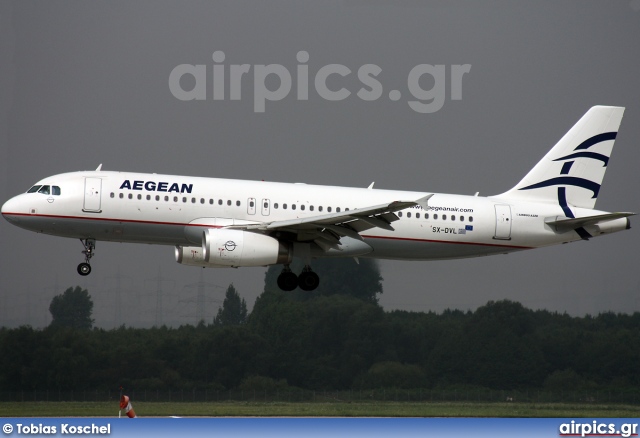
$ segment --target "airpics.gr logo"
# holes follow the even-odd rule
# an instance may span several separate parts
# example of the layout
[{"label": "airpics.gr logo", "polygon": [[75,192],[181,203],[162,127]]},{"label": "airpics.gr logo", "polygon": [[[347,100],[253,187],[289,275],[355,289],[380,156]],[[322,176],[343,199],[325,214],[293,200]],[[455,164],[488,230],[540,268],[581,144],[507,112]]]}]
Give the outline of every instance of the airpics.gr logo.
[{"label": "airpics.gr logo", "polygon": [[601,423],[596,420],[587,423],[577,422],[573,420],[569,423],[564,423],[559,426],[559,436],[564,437],[584,437],[588,436],[611,437],[621,437],[626,438],[636,436],[638,436],[637,427],[639,423],[623,423],[618,426],[614,423]]},{"label": "airpics.gr logo", "polygon": [[[254,112],[261,113],[266,111],[266,101],[274,102],[282,100],[290,94],[294,83],[292,73],[285,66],[278,64],[238,64],[224,65],[226,54],[222,51],[216,51],[211,55],[214,64],[210,73],[206,64],[180,64],[173,68],[168,77],[169,90],[175,98],[184,101],[211,99],[215,101],[238,101],[242,99],[242,86],[248,82],[242,75],[253,76],[253,88]],[[409,107],[419,113],[433,113],[439,111],[445,104],[448,77],[450,82],[450,100],[462,100],[462,82],[464,75],[470,73],[471,64],[455,64],[447,67],[446,65],[418,64],[408,72],[406,85],[412,99],[406,101]],[[299,51],[296,56],[297,63],[295,77],[297,101],[309,101],[310,80],[318,97],[328,101],[343,101],[352,95],[352,91],[347,88],[349,77],[353,72],[349,67],[341,64],[329,64],[318,68],[315,74],[310,74],[308,62],[310,57],[307,51]],[[364,64],[358,68],[356,74],[361,86],[354,94],[363,101],[376,101],[382,97],[385,91],[382,82],[378,79],[383,69],[375,64]],[[399,101],[402,97],[402,91],[395,89],[386,92],[390,101]],[[210,79],[212,84],[211,95],[207,91]],[[423,88],[424,84],[434,83],[431,88]],[[269,86],[280,81],[276,89]]]}]

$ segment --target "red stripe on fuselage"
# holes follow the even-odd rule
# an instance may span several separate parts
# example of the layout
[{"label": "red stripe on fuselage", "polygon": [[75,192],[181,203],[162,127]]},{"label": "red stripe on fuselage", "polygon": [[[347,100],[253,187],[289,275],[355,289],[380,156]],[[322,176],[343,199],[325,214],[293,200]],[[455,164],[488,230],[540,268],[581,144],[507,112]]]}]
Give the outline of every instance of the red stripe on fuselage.
[{"label": "red stripe on fuselage", "polygon": [[[218,226],[203,224],[195,224],[168,222],[146,221],[141,220],[119,219],[99,217],[87,217],[69,216],[49,215],[18,213],[8,213],[6,212],[2,215],[9,216],[42,217],[81,220],[105,221],[112,222],[137,223],[155,225],[165,225],[186,226],[216,228],[222,228]],[[534,247],[484,243],[436,240],[402,237],[384,236],[362,235],[363,238],[421,242],[434,243],[441,243],[465,245],[470,245],[496,247],[500,247],[518,249],[534,249]]]},{"label": "red stripe on fuselage", "polygon": [[168,222],[148,221],[140,220],[120,219],[100,217],[85,217],[71,216],[51,215],[16,213],[5,213],[1,213],[5,216],[40,217],[62,219],[85,220],[130,223],[137,223],[159,225],[193,226],[216,228],[220,228],[220,226],[216,226],[205,224],[194,224],[182,223]]}]

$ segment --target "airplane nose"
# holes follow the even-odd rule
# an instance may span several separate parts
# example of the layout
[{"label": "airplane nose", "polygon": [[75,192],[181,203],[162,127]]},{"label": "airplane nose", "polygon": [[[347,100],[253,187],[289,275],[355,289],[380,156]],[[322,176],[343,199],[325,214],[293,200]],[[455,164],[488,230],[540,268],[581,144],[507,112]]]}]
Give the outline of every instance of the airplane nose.
[{"label": "airplane nose", "polygon": [[0,211],[3,215],[7,212],[9,211],[10,207],[11,199],[7,201],[2,205]]},{"label": "airplane nose", "polygon": [[13,197],[6,201],[1,207],[0,211],[3,217],[7,220],[11,222],[12,214],[18,213],[22,213],[19,207],[20,201],[19,203],[18,197]]}]

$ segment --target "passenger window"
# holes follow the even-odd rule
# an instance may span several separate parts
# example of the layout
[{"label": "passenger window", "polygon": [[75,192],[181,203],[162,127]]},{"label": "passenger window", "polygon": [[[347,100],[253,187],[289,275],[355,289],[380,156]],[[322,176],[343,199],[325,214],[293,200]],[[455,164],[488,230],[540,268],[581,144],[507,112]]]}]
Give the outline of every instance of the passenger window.
[{"label": "passenger window", "polygon": [[52,186],[52,194],[56,196],[59,196],[61,193],[60,187],[56,186]]},{"label": "passenger window", "polygon": [[174,195],[173,202],[177,203],[178,202],[178,198],[179,197],[175,196]]},{"label": "passenger window", "polygon": [[301,205],[300,209],[303,210],[305,210],[305,205]]},{"label": "passenger window", "polygon": [[255,204],[254,201],[250,201],[249,205],[252,209],[253,208]]},{"label": "passenger window", "polygon": [[319,212],[322,212],[323,211],[323,207],[321,206],[319,206],[318,209]]},{"label": "passenger window", "polygon": [[407,212],[407,218],[411,218],[411,212]]},{"label": "passenger window", "polygon": [[332,207],[327,207],[327,212],[331,212],[332,211]]},{"label": "passenger window", "polygon": [[278,209],[279,204],[278,203],[274,203],[274,208],[277,209]]},{"label": "passenger window", "polygon": [[469,218],[469,222],[473,222],[473,218],[471,215]]},{"label": "passenger window", "polygon": [[339,208],[338,206],[336,209],[336,212],[340,212],[341,210],[340,206]]},{"label": "passenger window", "polygon": [[287,205],[285,202],[283,205],[283,209],[287,209]]},{"label": "passenger window", "polygon": [[436,214],[434,214],[433,217],[434,220],[437,220],[438,219],[438,215]]},{"label": "passenger window", "polygon": [[239,206],[237,207],[241,206],[241,202],[240,201],[236,201],[236,206]]},{"label": "passenger window", "polygon": [[218,205],[223,205],[223,201],[224,200],[220,199],[219,198]]},{"label": "passenger window", "polygon": [[425,213],[424,217],[425,219],[429,219],[429,213]]},{"label": "passenger window", "polygon": [[159,201],[160,200],[160,196],[158,195],[156,195],[155,198],[156,201]]},{"label": "passenger window", "polygon": [[203,204],[205,203],[205,199],[203,198],[201,198],[200,203]]},{"label": "passenger window", "polygon": [[38,193],[45,194],[45,195],[49,195],[50,193],[50,186],[46,185],[43,185],[38,191]]},{"label": "passenger window", "polygon": [[402,217],[403,215],[403,213],[402,212],[398,212],[397,216],[398,214],[398,217]]},{"label": "passenger window", "polygon": [[443,214],[442,217],[443,220],[446,220],[447,219],[447,215],[445,214]]},{"label": "passenger window", "polygon": [[128,195],[128,199],[132,199],[133,197],[133,196],[130,192]]},{"label": "passenger window", "polygon": [[192,203],[196,203],[196,199],[194,196],[191,200]]},{"label": "passenger window", "polygon": [[151,199],[151,195],[146,195],[146,199],[149,200]]},{"label": "passenger window", "polygon": [[115,195],[112,191],[110,194],[111,199],[112,197],[113,199]]},{"label": "passenger window", "polygon": [[451,218],[452,221],[455,221],[456,217],[455,215],[452,215]]},{"label": "passenger window", "polygon": [[120,199],[123,199],[124,195],[123,193],[120,193],[119,196]]},{"label": "passenger window", "polygon": [[212,199],[210,199],[209,202],[210,205],[213,205],[214,204],[214,200]]},{"label": "passenger window", "polygon": [[296,210],[296,204],[292,204],[291,208],[292,210]]},{"label": "passenger window", "polygon": [[463,222],[464,220],[464,216],[460,216],[460,221]]},{"label": "passenger window", "polygon": [[419,219],[420,217],[420,213],[416,213],[416,218]]},{"label": "passenger window", "polygon": [[263,208],[267,209],[269,206],[268,202],[264,202],[263,207]]},{"label": "passenger window", "polygon": [[142,199],[142,195],[140,194],[138,194],[137,197],[138,200],[141,200]]},{"label": "passenger window", "polygon": [[35,185],[29,189],[27,193],[33,193],[38,192],[38,190],[43,186],[39,185]]},{"label": "passenger window", "polygon": [[165,196],[164,198],[165,202],[168,202],[169,200],[169,196]]},{"label": "passenger window", "polygon": [[310,207],[310,211],[314,211],[314,207],[312,204]]}]

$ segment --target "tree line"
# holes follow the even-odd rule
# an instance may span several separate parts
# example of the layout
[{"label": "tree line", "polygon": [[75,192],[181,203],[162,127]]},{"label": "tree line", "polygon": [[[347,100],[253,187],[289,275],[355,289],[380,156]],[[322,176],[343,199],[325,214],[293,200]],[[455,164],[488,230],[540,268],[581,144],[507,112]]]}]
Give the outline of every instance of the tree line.
[{"label": "tree line", "polygon": [[[257,299],[250,314],[233,285],[227,291],[225,301],[213,322],[176,328],[156,327],[149,329],[120,328],[111,330],[91,328],[91,318],[66,318],[83,324],[79,328],[56,317],[64,298],[55,298],[51,308],[54,320],[48,328],[37,330],[30,327],[0,328],[0,390],[105,389],[123,386],[132,390],[228,389],[269,390],[293,388],[316,390],[372,389],[385,388],[547,390],[636,390],[640,388],[640,314],[603,313],[596,316],[574,317],[561,313],[528,309],[513,300],[491,301],[474,311],[447,310],[442,312],[385,311],[376,300],[383,287],[376,263],[369,260],[347,268],[330,260],[326,271],[339,268],[336,282],[313,292],[281,292],[274,286],[277,270],[267,270],[264,291]],[[80,288],[70,289],[78,300],[90,300],[90,296]],[[358,276],[365,276],[368,281],[358,283]]]}]

